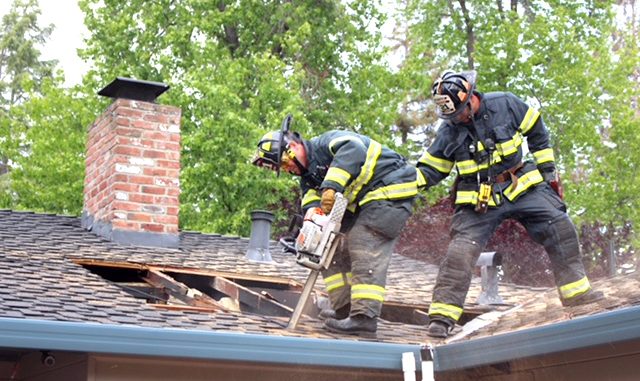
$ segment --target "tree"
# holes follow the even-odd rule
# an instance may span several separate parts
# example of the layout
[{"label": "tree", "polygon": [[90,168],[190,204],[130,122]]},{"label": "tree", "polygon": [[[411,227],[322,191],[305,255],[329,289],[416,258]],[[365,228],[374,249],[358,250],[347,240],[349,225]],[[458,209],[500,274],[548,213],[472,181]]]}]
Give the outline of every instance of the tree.
[{"label": "tree", "polygon": [[[553,0],[534,2],[513,0],[508,5],[501,1],[427,0],[402,0],[405,31],[406,60],[400,71],[411,109],[433,110],[427,95],[429,91],[422,81],[410,82],[411,78],[427,78],[429,83],[447,67],[458,70],[477,69],[479,74],[478,86],[481,91],[511,91],[539,108],[551,133],[557,162],[565,183],[570,211],[575,221],[586,226],[600,223],[608,227],[610,236],[629,236],[621,233],[640,223],[637,211],[639,199],[637,176],[639,119],[637,109],[639,89],[638,20],[634,12],[628,24],[618,24],[619,5],[634,9],[632,0],[569,3]],[[424,147],[428,145],[437,126],[428,115],[415,125],[414,130],[424,131]],[[587,253],[589,258],[596,258],[602,253]]]},{"label": "tree", "polygon": [[27,100],[10,108],[8,116],[0,125],[0,131],[6,131],[6,126],[17,136],[21,136],[20,144],[5,145],[12,161],[12,169],[8,175],[11,180],[4,191],[0,193],[0,207],[77,215],[82,211],[83,196],[84,158],[86,131],[96,114],[98,107],[98,101],[85,96],[77,89],[65,89],[61,88],[62,76],[54,79],[47,79],[40,83],[39,94],[27,93]]},{"label": "tree", "polygon": [[8,151],[11,146],[15,147],[19,142],[20,138],[16,132],[10,130],[14,124],[7,118],[11,107],[25,101],[28,92],[37,92],[43,80],[52,76],[52,72],[56,62],[55,60],[41,60],[39,46],[46,42],[53,29],[52,25],[41,27],[38,23],[38,18],[40,11],[37,0],[14,0],[8,13],[3,16],[0,25],[0,192],[5,194],[10,186],[11,180],[8,174],[9,169],[9,160]]},{"label": "tree", "polygon": [[84,0],[79,3],[86,14],[86,25],[92,34],[82,55],[96,64],[89,80],[95,83],[108,83],[115,75],[167,82],[173,87],[161,101],[180,106],[183,111],[182,127],[181,228],[248,235],[250,209],[277,209],[278,219],[285,219],[287,212],[280,209],[281,203],[289,204],[297,197],[295,181],[285,176],[277,180],[274,175],[257,169],[249,164],[258,140],[265,132],[279,128],[282,119],[288,112],[294,115],[294,129],[309,137],[333,128],[347,128],[368,134],[386,143],[392,143],[392,126],[396,113],[396,91],[390,90],[391,74],[381,62],[380,40],[374,24],[382,20],[373,3],[366,1],[279,1],[259,2],[247,0],[232,1],[164,0],[149,2],[139,0],[117,1]]}]

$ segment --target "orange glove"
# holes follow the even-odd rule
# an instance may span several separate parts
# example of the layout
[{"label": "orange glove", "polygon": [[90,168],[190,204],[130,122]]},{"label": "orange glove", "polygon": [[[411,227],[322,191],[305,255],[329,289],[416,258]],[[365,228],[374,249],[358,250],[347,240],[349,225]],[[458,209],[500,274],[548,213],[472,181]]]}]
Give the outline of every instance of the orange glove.
[{"label": "orange glove", "polygon": [[335,195],[336,191],[335,190],[330,188],[327,188],[323,190],[321,198],[321,208],[324,213],[328,215],[331,211],[333,207],[335,200]]}]

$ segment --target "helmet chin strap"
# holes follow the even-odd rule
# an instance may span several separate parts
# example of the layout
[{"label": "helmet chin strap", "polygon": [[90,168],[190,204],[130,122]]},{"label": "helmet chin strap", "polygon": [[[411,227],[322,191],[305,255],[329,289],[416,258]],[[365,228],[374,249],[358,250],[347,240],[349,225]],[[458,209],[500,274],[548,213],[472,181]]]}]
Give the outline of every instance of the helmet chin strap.
[{"label": "helmet chin strap", "polygon": [[305,175],[308,171],[308,170],[298,159],[294,152],[289,150],[289,148],[287,148],[287,152],[284,154],[288,155],[288,159],[292,161],[300,171],[300,175]]},{"label": "helmet chin strap", "polygon": [[298,157],[293,157],[293,160],[295,164],[300,171],[300,175],[303,175],[307,173],[308,169],[302,165],[302,163],[296,158]]}]

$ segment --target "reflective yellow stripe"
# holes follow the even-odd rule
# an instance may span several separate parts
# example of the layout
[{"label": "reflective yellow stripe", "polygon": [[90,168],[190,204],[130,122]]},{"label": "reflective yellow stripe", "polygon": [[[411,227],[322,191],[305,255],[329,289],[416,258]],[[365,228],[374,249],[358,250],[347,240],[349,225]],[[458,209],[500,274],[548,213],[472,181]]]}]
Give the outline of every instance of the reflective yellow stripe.
[{"label": "reflective yellow stripe", "polygon": [[539,171],[536,169],[519,177],[515,190],[512,183],[504,192],[504,196],[511,201],[515,200],[519,195],[534,185],[541,183],[543,179]]},{"label": "reflective yellow stripe", "polygon": [[[456,191],[456,199],[455,204],[469,204],[476,205],[478,201],[478,191]],[[492,197],[490,197],[488,205],[496,207],[496,204]],[[496,193],[496,199],[500,200],[500,195]]]},{"label": "reflective yellow stripe", "polygon": [[523,141],[522,135],[518,131],[510,140],[500,143],[496,143],[496,148],[500,155],[504,156],[508,156],[513,154],[517,152]]},{"label": "reflective yellow stripe", "polygon": [[541,150],[533,152],[532,152],[534,159],[537,165],[544,163],[549,162],[555,161],[553,149],[552,148],[548,148],[546,149]]},{"label": "reflective yellow stripe", "polygon": [[364,143],[359,137],[355,136],[343,136],[335,138],[329,142],[329,149],[333,156],[335,154],[334,147],[336,144],[342,142],[347,141],[351,141],[360,145],[364,147]]},{"label": "reflective yellow stripe", "polygon": [[568,299],[576,296],[581,295],[589,291],[591,288],[590,284],[586,276],[579,280],[559,287],[560,296],[564,299]]},{"label": "reflective yellow stripe", "polygon": [[351,299],[368,299],[375,300],[380,302],[384,301],[385,292],[386,292],[385,288],[377,285],[369,284],[358,284],[352,286],[351,291]]},{"label": "reflective yellow stripe", "polygon": [[449,173],[453,167],[453,162],[448,160],[436,157],[432,155],[428,152],[425,152],[419,160],[419,162],[425,164],[434,168],[440,172],[445,173]]},{"label": "reflective yellow stripe", "polygon": [[423,187],[427,185],[427,180],[421,171],[416,167],[417,177],[417,185],[419,188]]},{"label": "reflective yellow stripe", "polygon": [[530,107],[527,112],[519,127],[519,131],[520,130],[522,134],[526,135],[531,129],[536,122],[540,114],[539,111],[536,110]]},{"label": "reflective yellow stripe", "polygon": [[[487,169],[489,166],[488,162],[482,163],[484,164],[479,165],[473,160],[464,160],[462,161],[456,162],[456,166],[458,171],[460,175],[466,175],[473,174],[481,170]],[[502,159],[497,151],[494,151],[492,155],[492,164],[501,163]]]},{"label": "reflective yellow stripe", "polygon": [[456,162],[456,166],[458,171],[460,175],[465,175],[474,173],[478,171],[478,167],[477,163],[473,160],[464,160],[462,161]]},{"label": "reflective yellow stripe", "polygon": [[351,177],[350,173],[340,168],[336,167],[330,167],[324,179],[326,181],[332,181],[337,183],[342,187],[346,186],[347,183]]},{"label": "reflective yellow stripe", "polygon": [[447,317],[452,319],[457,322],[460,318],[463,312],[463,309],[454,305],[447,304],[434,302],[430,306],[428,313],[430,315],[439,315]]},{"label": "reflective yellow stripe", "polygon": [[383,199],[390,199],[388,200],[408,198],[417,195],[418,191],[416,181],[406,183],[394,184],[378,188],[367,193],[359,203],[360,207],[361,206],[371,201]]},{"label": "reflective yellow stripe", "polygon": [[345,190],[344,194],[349,203],[353,203],[357,197],[358,194],[364,185],[368,183],[373,176],[375,167],[378,159],[382,152],[382,145],[375,141],[371,140],[367,152],[367,156],[365,162],[362,167],[360,173]]},{"label": "reflective yellow stripe", "polygon": [[324,279],[324,280],[327,292],[330,292],[337,289],[345,286],[345,278],[343,273],[338,273],[325,278]]},{"label": "reflective yellow stripe", "polygon": [[301,203],[302,207],[316,201],[320,201],[322,199],[321,198],[317,191],[313,189],[309,189],[303,197]]},{"label": "reflective yellow stripe", "polygon": [[[266,142],[262,145],[262,149],[265,151],[270,152],[271,150],[272,140],[278,140],[274,138],[275,132],[276,131],[271,131],[264,135],[262,139],[263,141],[266,140]],[[265,152],[261,151],[260,152],[260,156],[264,156]]]}]

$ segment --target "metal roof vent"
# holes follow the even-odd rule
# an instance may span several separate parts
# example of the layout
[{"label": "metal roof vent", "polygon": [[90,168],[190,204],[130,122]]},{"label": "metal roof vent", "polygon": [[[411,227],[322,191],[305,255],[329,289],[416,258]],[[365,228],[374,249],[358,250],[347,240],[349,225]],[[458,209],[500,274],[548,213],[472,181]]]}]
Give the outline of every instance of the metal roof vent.
[{"label": "metal roof vent", "polygon": [[482,252],[477,260],[476,265],[481,267],[481,292],[477,299],[477,303],[483,305],[498,304],[502,304],[503,300],[498,292],[498,266],[500,266],[502,261],[502,255],[495,252]]},{"label": "metal roof vent", "polygon": [[163,83],[157,82],[147,81],[121,77],[118,77],[98,92],[98,95],[114,98],[120,98],[150,102],[154,102],[156,98],[169,89],[169,86]]},{"label": "metal roof vent", "polygon": [[269,249],[270,230],[272,222],[274,221],[274,214],[268,211],[257,210],[251,212],[252,226],[250,240],[248,249],[246,253],[246,259],[255,262],[263,262],[268,263],[273,262]]}]

